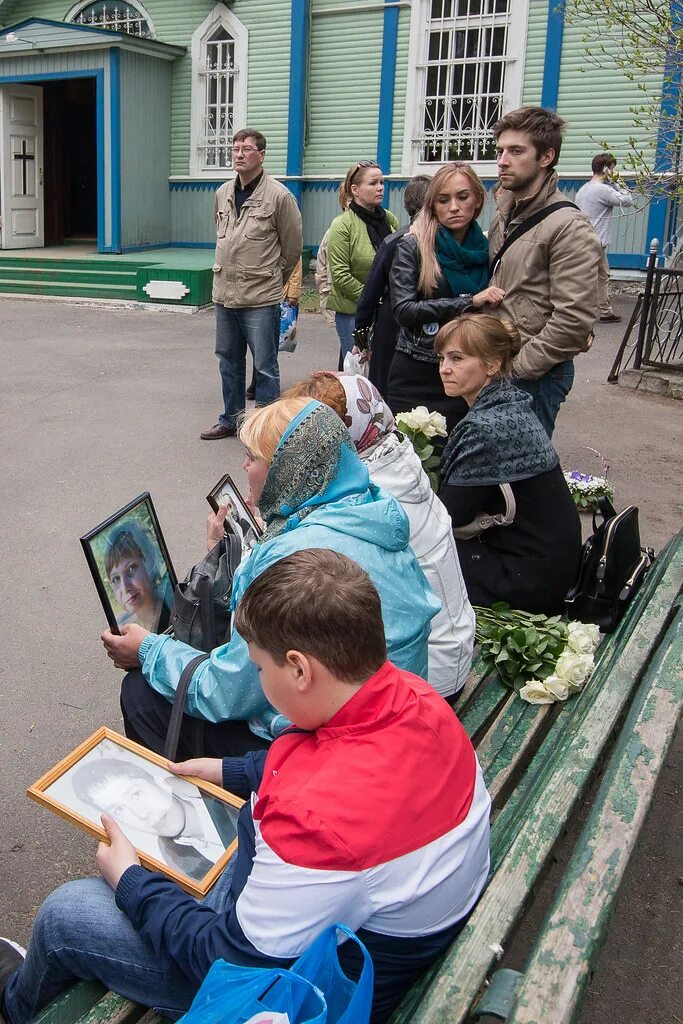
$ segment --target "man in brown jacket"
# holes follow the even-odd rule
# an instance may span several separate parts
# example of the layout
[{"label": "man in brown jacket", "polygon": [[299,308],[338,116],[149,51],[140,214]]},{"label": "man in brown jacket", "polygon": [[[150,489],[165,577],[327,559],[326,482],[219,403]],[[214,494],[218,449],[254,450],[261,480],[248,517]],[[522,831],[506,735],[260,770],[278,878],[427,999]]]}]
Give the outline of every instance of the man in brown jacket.
[{"label": "man in brown jacket", "polygon": [[224,408],[217,424],[200,434],[204,441],[235,436],[237,418],[245,407],[245,375],[247,346],[252,354],[256,376],[256,405],[265,405],[280,397],[278,350],[281,299],[283,287],[300,259],[302,248],[302,221],[296,202],[289,190],[263,171],[267,139],[259,132],[246,127],[233,136],[232,157],[236,178],[223,184],[216,193],[215,214],[217,241],[214,266],[213,298],[216,316],[216,354],[219,360]]},{"label": "man in brown jacket", "polygon": [[[573,356],[588,349],[597,312],[597,270],[601,255],[600,241],[588,219],[573,204],[552,210],[512,242],[500,259],[492,264],[493,273],[490,283],[506,293],[495,315],[514,322],[524,343],[512,366],[515,384],[532,395],[534,411],[548,433],[552,437],[556,416],[572,385],[574,377]],[[558,187],[558,176],[554,169],[559,158],[565,122],[554,112],[538,107],[524,107],[503,117],[494,127],[500,185],[494,191],[497,210],[489,232],[489,254],[492,262],[511,233],[535,215],[565,200]]]}]

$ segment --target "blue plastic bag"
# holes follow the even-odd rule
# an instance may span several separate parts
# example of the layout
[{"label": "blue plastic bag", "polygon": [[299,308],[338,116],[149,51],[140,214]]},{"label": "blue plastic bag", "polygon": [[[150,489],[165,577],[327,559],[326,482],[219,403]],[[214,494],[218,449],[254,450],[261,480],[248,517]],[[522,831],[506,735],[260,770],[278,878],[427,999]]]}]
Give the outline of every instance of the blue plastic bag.
[{"label": "blue plastic bag", "polygon": [[[239,967],[218,959],[211,967],[188,1011],[178,1024],[243,1024],[257,1013],[269,1010],[288,1013],[290,1024],[368,1024],[372,1005],[374,972],[371,958],[363,944],[347,926],[336,924],[326,929],[292,966],[289,971],[278,968]],[[337,929],[359,945],[363,956],[363,968],[357,984],[348,979],[340,967],[337,951]]]},{"label": "blue plastic bag", "polygon": [[294,352],[296,348],[296,330],[298,315],[298,307],[292,306],[286,301],[282,301],[280,305],[281,315],[280,320],[279,351],[284,352]]}]

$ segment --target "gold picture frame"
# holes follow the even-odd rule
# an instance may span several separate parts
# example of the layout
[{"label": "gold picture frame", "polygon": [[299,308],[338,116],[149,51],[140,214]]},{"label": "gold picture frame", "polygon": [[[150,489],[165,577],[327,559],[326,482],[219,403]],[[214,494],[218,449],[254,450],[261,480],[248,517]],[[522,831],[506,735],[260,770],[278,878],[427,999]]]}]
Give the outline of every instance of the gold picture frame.
[{"label": "gold picture frame", "polygon": [[[97,838],[106,841],[106,834],[100,822],[100,814],[105,810],[117,820],[117,813],[124,819],[117,822],[135,847],[143,867],[161,872],[178,883],[185,891],[198,898],[206,895],[237,849],[237,816],[245,801],[214,784],[191,776],[177,776],[167,770],[168,760],[106,727],[101,727],[28,788],[27,796]],[[177,835],[172,835],[182,820],[182,829]]]}]

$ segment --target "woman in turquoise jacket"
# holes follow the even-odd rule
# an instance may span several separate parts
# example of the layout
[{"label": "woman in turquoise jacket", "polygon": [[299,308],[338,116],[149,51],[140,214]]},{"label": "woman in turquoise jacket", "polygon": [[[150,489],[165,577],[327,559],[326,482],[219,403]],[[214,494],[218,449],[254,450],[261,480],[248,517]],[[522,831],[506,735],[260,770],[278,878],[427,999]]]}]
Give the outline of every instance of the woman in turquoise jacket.
[{"label": "woman in turquoise jacket", "polygon": [[340,188],[339,199],[344,212],[335,218],[328,232],[327,261],[331,282],[331,288],[326,307],[335,312],[335,324],[340,343],[339,369],[343,368],[344,357],[353,348],[353,333],[357,306],[377,250],[383,239],[398,229],[398,220],[392,213],[382,208],[384,192],[384,176],[379,166],[373,161],[360,161],[350,168]]},{"label": "woman in turquoise jacket", "polygon": [[[367,571],[381,596],[389,659],[396,665],[427,679],[427,645],[432,617],[439,611],[440,601],[432,592],[409,544],[409,521],[397,501],[370,483],[368,473],[339,417],[325,405],[303,398],[286,398],[251,413],[239,434],[248,449],[245,464],[253,496],[267,529],[235,574],[231,603],[233,611],[250,582],[274,562],[303,548],[328,548],[350,556]],[[194,669],[185,708],[192,717],[205,720],[201,753],[210,756],[236,756],[266,744],[289,723],[267,703],[245,641],[234,629],[228,642],[212,651],[209,657]],[[118,665],[130,667],[120,652],[134,650],[143,672],[130,672],[123,681],[122,706],[127,736],[161,753],[172,702],[183,668],[200,652],[168,636],[151,634],[134,625],[121,638],[105,633],[105,646]],[[182,732],[178,759],[194,755],[186,720]]]}]

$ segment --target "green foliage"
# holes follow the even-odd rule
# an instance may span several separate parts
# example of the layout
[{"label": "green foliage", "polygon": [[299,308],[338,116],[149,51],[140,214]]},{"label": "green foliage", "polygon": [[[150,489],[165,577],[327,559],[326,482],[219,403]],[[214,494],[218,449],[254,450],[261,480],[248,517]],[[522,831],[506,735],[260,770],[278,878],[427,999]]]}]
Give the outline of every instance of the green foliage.
[{"label": "green foliage", "polygon": [[553,674],[558,659],[565,649],[568,636],[567,622],[560,616],[549,617],[511,609],[507,602],[498,602],[490,608],[475,607],[476,623],[476,636],[487,671],[496,670],[504,683],[518,692],[530,679],[544,680]]}]

